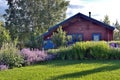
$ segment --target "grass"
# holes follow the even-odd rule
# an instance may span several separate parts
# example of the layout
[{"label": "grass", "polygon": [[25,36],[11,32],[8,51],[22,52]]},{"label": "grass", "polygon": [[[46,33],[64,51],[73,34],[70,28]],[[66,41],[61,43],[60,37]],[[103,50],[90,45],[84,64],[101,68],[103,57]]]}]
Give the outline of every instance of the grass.
[{"label": "grass", "polygon": [[85,60],[81,61],[77,60],[75,61],[70,60],[68,61],[52,61],[41,63],[37,65],[35,65],[19,68],[9,69],[11,70],[0,71],[0,80],[119,80],[120,78],[120,61],[118,60],[104,60],[106,61],[98,60]]}]

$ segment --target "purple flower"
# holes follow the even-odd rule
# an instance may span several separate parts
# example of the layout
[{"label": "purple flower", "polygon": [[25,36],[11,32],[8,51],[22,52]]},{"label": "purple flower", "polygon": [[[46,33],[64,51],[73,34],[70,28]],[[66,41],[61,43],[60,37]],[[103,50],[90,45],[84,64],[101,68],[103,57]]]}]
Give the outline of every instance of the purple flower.
[{"label": "purple flower", "polygon": [[43,50],[41,51],[37,49],[31,50],[29,48],[25,48],[21,50],[21,55],[24,57],[25,63],[29,65],[30,64],[41,61],[49,60],[50,59],[51,60],[53,56],[47,54],[47,52]]},{"label": "purple flower", "polygon": [[0,70],[4,70],[8,69],[8,66],[4,65],[0,65]]}]

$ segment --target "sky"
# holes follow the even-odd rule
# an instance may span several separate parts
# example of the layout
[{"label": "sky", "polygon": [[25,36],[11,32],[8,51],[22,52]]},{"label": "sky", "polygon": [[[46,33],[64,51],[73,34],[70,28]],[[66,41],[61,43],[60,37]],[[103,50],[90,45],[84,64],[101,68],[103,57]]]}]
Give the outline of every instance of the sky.
[{"label": "sky", "polygon": [[7,2],[4,0],[0,0],[0,14],[6,13],[5,12],[6,7],[7,9]]},{"label": "sky", "polygon": [[[94,18],[98,20],[103,20],[105,15],[108,15],[110,20],[111,20],[111,23],[115,22],[117,19],[120,24],[120,10],[119,12],[120,5],[119,0],[67,0],[70,1],[70,4],[67,10],[67,18],[69,18],[69,17],[74,15],[78,13],[79,12],[83,14],[88,15],[89,12],[91,12],[92,16],[92,18]],[[4,10],[7,8],[7,2],[4,0],[0,0],[0,14],[6,13],[5,12]]]},{"label": "sky", "polygon": [[120,10],[119,12],[120,5],[119,0],[68,0],[70,1],[70,5],[67,11],[68,16],[67,17],[71,16],[79,12],[85,14],[86,15],[90,14],[88,13],[91,12],[93,18],[97,19],[98,20],[103,20],[105,15],[108,15],[110,20],[111,20],[111,23],[116,22],[116,20],[118,20],[120,24]]}]

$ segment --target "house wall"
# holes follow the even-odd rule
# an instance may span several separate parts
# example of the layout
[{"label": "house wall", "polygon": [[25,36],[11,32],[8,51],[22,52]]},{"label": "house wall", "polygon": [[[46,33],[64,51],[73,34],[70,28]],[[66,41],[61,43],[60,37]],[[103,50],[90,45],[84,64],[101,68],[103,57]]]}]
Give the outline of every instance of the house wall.
[{"label": "house wall", "polygon": [[[73,19],[65,24],[63,25],[61,26],[63,26],[63,30],[67,32],[67,34],[83,34],[83,40],[86,41],[91,41],[92,39],[92,34],[95,33],[100,33],[101,35],[101,40],[109,41],[113,40],[113,31],[106,28],[97,24],[91,22],[83,19],[81,18],[77,19],[76,17],[75,19]],[[54,31],[57,31],[55,30],[53,31],[51,31],[49,35],[45,36],[45,39],[49,39]]]},{"label": "house wall", "polygon": [[85,19],[80,19],[80,21],[76,21],[75,23],[68,26],[64,26],[64,28],[63,28],[67,33],[68,34],[77,34],[75,33],[79,34],[83,34],[83,40],[86,41],[91,41],[92,39],[92,34],[95,33],[100,33],[101,35],[101,40],[103,40],[108,41],[113,40],[113,31],[99,25],[91,22],[89,21],[83,20]]}]

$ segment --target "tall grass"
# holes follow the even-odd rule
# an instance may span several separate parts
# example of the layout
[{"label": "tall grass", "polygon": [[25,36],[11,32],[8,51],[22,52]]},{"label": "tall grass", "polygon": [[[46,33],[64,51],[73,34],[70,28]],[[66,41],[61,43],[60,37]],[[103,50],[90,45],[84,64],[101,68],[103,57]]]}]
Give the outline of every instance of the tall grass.
[{"label": "tall grass", "polygon": [[119,53],[120,55],[120,49],[115,49],[110,47],[108,43],[104,41],[96,42],[86,41],[88,42],[78,42],[73,45],[68,47],[64,47],[57,49],[56,49],[51,50],[47,51],[55,54],[57,54],[57,59],[68,60],[74,60],[72,59],[77,60],[80,59],[78,60],[89,59],[120,59]]}]

